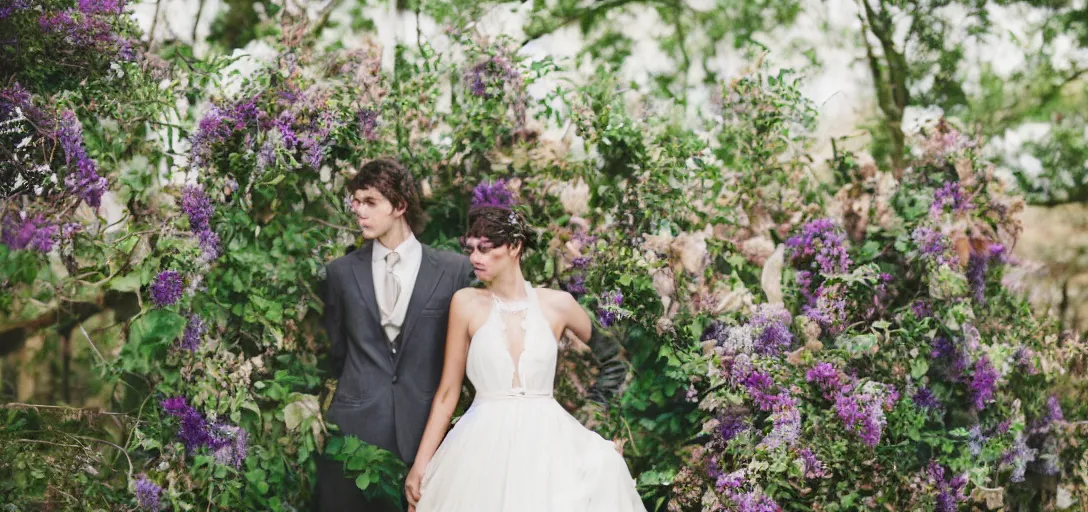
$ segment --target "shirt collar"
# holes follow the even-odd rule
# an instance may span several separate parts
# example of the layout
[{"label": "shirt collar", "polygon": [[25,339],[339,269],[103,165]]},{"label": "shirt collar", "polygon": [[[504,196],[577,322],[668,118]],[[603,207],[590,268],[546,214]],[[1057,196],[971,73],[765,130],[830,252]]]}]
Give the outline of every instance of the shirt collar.
[{"label": "shirt collar", "polygon": [[418,251],[421,245],[415,236],[410,233],[406,239],[395,249],[391,249],[383,245],[380,241],[376,240],[373,245],[372,261],[382,261],[391,252],[396,252],[400,254],[402,259],[413,254]]}]

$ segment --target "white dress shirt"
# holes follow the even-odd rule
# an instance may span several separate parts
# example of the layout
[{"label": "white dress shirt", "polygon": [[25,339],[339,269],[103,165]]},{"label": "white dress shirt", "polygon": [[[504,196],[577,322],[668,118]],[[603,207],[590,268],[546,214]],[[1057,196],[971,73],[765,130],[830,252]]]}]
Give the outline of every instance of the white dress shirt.
[{"label": "white dress shirt", "polygon": [[400,333],[405,317],[410,299],[422,260],[422,247],[419,241],[410,233],[408,237],[397,248],[389,249],[376,239],[373,245],[372,263],[373,279],[376,297],[382,297],[384,290],[386,267],[385,257],[391,252],[398,252],[400,259],[393,271],[400,281],[400,292],[396,304],[389,318],[382,318],[383,328],[389,339],[394,340]]}]

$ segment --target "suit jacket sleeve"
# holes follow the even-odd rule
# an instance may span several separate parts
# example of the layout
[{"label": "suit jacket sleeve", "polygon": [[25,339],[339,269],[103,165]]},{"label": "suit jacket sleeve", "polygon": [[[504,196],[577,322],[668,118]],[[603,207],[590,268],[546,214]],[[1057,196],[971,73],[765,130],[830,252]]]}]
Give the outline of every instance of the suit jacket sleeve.
[{"label": "suit jacket sleeve", "polygon": [[333,274],[332,268],[327,268],[325,292],[324,297],[325,304],[323,321],[330,342],[329,363],[333,377],[339,378],[343,369],[347,352],[347,342],[343,322],[343,307],[340,290],[340,279]]}]

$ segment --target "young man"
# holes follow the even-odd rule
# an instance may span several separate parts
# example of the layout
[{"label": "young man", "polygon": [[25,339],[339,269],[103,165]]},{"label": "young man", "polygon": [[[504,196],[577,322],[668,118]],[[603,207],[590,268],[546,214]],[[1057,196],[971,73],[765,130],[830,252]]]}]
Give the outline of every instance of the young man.
[{"label": "young man", "polygon": [[[378,159],[365,164],[348,185],[352,207],[366,242],[360,248],[327,264],[325,324],[331,344],[330,358],[339,381],[326,419],[340,428],[342,435],[354,435],[361,440],[397,454],[410,467],[414,460],[441,376],[450,302],[455,291],[470,286],[474,270],[465,255],[440,251],[421,244],[414,236],[425,223],[417,185],[410,173],[393,160]],[[343,464],[318,456],[316,499],[320,512],[398,510],[394,503],[370,503],[350,478],[345,477]]]}]

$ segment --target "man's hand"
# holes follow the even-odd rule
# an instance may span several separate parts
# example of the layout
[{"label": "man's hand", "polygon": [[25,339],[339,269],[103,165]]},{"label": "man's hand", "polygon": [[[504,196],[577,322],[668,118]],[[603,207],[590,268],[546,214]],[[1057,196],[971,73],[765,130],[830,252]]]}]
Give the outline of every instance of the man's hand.
[{"label": "man's hand", "polygon": [[416,464],[414,464],[408,473],[405,484],[405,493],[409,503],[409,512],[414,512],[415,506],[421,498],[420,488],[423,475],[423,468]]}]

